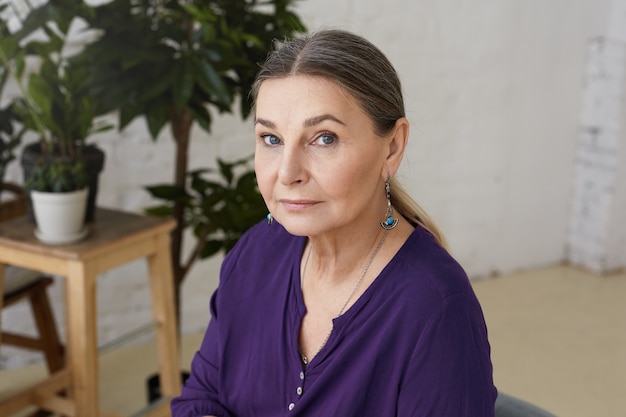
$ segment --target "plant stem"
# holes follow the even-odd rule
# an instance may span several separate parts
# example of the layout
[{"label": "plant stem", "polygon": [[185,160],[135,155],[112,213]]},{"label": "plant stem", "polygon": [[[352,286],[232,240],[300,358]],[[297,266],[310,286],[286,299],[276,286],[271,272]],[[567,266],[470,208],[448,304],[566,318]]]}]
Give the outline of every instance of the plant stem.
[{"label": "plant stem", "polygon": [[183,277],[187,275],[188,272],[200,255],[206,245],[206,240],[208,233],[209,228],[207,226],[200,235],[198,235],[196,239],[196,243],[193,250],[182,267],[182,273]]},{"label": "plant stem", "polygon": [[[190,137],[191,127],[193,123],[193,116],[189,108],[186,107],[179,111],[172,108],[170,115],[170,119],[173,136],[176,143],[176,159],[174,177],[174,184],[184,188],[186,184],[188,161],[188,150]],[[173,216],[176,221],[176,226],[172,232],[171,237],[171,253],[175,285],[174,289],[178,327],[180,333],[180,320],[181,316],[180,305],[180,294],[183,281],[189,269],[182,265],[183,231],[185,226],[184,221],[184,203],[175,201],[173,209]]]}]

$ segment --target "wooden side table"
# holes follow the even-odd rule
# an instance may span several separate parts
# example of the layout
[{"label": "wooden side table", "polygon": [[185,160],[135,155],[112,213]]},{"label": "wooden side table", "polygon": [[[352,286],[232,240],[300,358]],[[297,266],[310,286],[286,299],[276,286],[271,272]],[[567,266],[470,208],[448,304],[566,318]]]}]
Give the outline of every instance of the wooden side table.
[{"label": "wooden side table", "polygon": [[[0,402],[0,416],[8,416],[25,407],[31,405],[67,416],[83,417],[110,416],[115,415],[100,410],[98,395],[98,368],[96,298],[96,279],[98,274],[137,259],[147,258],[154,318],[156,322],[156,338],[162,399],[149,408],[145,415],[152,416],[169,416],[169,400],[180,392],[181,387],[174,301],[172,269],[169,248],[169,234],[175,225],[174,221],[101,208],[96,211],[96,221],[88,226],[90,230],[87,238],[77,243],[61,246],[51,246],[40,243],[34,236],[34,224],[25,217],[0,223],[0,293],[2,289],[4,264],[14,265],[64,277],[67,330],[67,360],[65,368],[36,385],[28,388]],[[64,389],[70,395],[64,396],[56,394]]]}]

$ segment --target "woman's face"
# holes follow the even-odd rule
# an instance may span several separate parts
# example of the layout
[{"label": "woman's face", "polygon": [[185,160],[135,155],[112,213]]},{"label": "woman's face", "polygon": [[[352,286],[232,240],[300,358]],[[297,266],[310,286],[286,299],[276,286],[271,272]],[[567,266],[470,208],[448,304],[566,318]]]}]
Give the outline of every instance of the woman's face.
[{"label": "woman's face", "polygon": [[256,139],[255,168],[260,190],[271,214],[292,234],[311,236],[331,231],[340,233],[365,224],[374,224],[383,219],[386,207],[384,180],[388,173],[385,163],[389,141],[376,135],[373,123],[350,94],[336,84],[320,77],[292,76],[286,78],[266,80],[261,84],[256,103],[255,132]]}]

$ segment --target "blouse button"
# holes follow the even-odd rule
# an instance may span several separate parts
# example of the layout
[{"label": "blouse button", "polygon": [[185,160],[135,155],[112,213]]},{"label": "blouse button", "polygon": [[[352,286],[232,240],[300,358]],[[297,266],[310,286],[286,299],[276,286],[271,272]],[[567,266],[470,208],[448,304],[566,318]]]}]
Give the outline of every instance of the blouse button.
[{"label": "blouse button", "polygon": [[299,396],[302,395],[303,390],[302,387],[298,387],[297,389],[297,393]]},{"label": "blouse button", "polygon": [[290,403],[288,407],[289,411],[294,410],[292,409],[296,406],[295,405],[292,401],[292,403]]},{"label": "blouse button", "polygon": [[303,380],[304,380],[304,373],[302,370],[300,373],[300,379]]}]

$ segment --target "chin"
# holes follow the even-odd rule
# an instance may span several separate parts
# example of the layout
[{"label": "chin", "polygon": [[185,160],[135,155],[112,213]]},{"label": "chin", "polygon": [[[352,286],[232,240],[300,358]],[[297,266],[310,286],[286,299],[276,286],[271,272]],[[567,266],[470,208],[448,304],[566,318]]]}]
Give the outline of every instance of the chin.
[{"label": "chin", "polygon": [[297,236],[311,236],[320,233],[323,229],[319,223],[309,219],[301,218],[297,219],[292,217],[291,215],[286,218],[275,219],[291,234]]},{"label": "chin", "polygon": [[308,227],[290,222],[286,222],[284,223],[279,221],[280,224],[291,234],[297,236],[308,236],[311,234],[311,230],[312,228],[310,226]]}]

